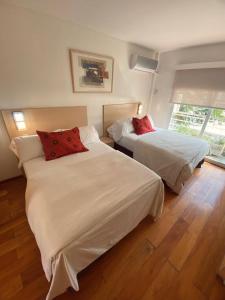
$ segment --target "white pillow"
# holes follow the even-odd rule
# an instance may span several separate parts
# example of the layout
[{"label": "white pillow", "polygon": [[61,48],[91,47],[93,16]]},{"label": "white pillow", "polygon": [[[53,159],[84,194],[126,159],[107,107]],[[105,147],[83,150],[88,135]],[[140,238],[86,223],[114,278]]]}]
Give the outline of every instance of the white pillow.
[{"label": "white pillow", "polygon": [[117,121],[115,122],[114,122],[111,126],[107,128],[107,131],[109,135],[115,142],[119,141],[122,136],[122,128],[121,124]]},{"label": "white pillow", "polygon": [[147,115],[149,119],[153,129],[155,129],[155,125],[153,120],[150,114],[147,114]]},{"label": "white pillow", "polygon": [[119,120],[115,122],[108,128],[107,129],[108,134],[109,132],[110,137],[112,137],[116,142],[120,140],[123,136],[134,131],[133,125],[132,122],[132,118],[127,118],[125,119]]},{"label": "white pillow", "polygon": [[132,118],[127,118],[123,123],[123,127],[122,131],[123,135],[129,133],[134,132],[134,128],[132,122]]},{"label": "white pillow", "polygon": [[17,157],[18,159],[19,157],[19,156],[16,145],[14,137],[11,141],[9,148]]},{"label": "white pillow", "polygon": [[85,126],[83,127],[79,127],[80,137],[81,141],[84,145],[88,145],[88,144],[100,142],[99,136],[97,131],[94,126]]},{"label": "white pillow", "polygon": [[24,162],[44,155],[41,142],[38,136],[39,135],[27,135],[29,136],[25,136],[15,137],[12,141],[10,147],[11,150],[18,156],[19,160],[19,166],[21,166]]}]

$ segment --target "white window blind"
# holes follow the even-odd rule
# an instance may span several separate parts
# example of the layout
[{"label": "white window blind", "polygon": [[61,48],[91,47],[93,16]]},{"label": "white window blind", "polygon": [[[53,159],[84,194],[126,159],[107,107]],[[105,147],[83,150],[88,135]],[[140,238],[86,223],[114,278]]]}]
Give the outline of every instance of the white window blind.
[{"label": "white window blind", "polygon": [[205,69],[195,69],[177,70],[175,76],[173,91],[172,95],[171,102],[181,104],[188,104],[200,106],[217,108],[221,108],[225,109],[225,68],[209,68]]}]

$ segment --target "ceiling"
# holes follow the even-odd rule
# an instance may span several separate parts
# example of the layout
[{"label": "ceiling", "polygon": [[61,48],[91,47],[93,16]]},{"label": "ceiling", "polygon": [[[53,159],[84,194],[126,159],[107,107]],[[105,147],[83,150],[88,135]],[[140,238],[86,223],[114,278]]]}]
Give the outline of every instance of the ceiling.
[{"label": "ceiling", "polygon": [[225,41],[225,0],[19,0],[6,0],[5,2],[32,9],[67,20],[120,39],[147,47],[163,51],[189,46],[219,42]]}]

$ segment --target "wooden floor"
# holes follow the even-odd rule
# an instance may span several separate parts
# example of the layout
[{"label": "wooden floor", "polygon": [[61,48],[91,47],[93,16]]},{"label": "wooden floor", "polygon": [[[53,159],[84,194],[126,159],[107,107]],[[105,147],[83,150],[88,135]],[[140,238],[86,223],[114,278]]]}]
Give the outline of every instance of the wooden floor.
[{"label": "wooden floor", "polygon": [[[201,169],[197,169],[194,175],[185,186],[180,196],[176,196],[171,191],[166,191],[166,197],[164,213],[161,219],[157,223],[152,223],[150,218],[146,218],[137,228],[119,243],[85,270],[79,276],[80,292],[69,291],[56,299],[95,300],[136,300],[140,299],[147,300],[155,299],[178,300],[200,300],[204,299],[217,300],[225,300],[225,288],[217,277],[216,272],[225,253],[225,170],[205,163]],[[0,299],[27,300],[37,300],[44,299],[49,287],[41,266],[40,255],[33,236],[29,228],[24,211],[24,201],[25,181],[22,177],[0,185]]]}]

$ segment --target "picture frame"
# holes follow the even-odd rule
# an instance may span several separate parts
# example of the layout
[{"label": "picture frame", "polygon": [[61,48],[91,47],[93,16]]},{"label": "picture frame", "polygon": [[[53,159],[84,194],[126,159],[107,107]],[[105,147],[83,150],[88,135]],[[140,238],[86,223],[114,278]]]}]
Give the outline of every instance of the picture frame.
[{"label": "picture frame", "polygon": [[71,70],[73,93],[112,93],[113,85],[114,61],[113,57],[98,54],[90,52],[87,52],[75,49],[69,49],[70,61],[70,66]]}]

